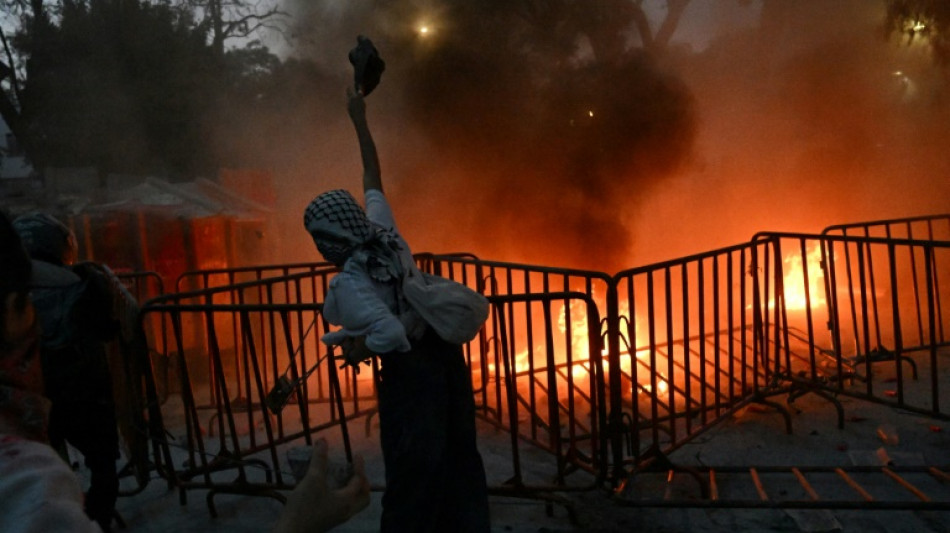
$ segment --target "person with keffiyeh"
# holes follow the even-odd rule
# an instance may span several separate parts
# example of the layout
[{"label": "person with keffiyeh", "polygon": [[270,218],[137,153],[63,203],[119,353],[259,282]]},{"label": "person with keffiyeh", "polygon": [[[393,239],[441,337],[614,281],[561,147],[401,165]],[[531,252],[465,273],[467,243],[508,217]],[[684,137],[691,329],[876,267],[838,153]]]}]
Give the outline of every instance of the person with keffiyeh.
[{"label": "person with keffiyeh", "polygon": [[377,150],[366,119],[365,95],[358,88],[347,90],[347,109],[357,134],[363,166],[364,210],[346,190],[330,190],[316,197],[305,209],[304,224],[324,258],[342,269],[331,281],[323,310],[327,322],[341,328],[323,336],[323,343],[342,348],[347,363],[356,365],[374,356],[379,357],[378,402],[386,485],[380,531],[427,531],[484,532],[490,530],[489,510],[484,466],[476,444],[475,411],[470,372],[465,362],[461,346],[443,340],[405,301],[398,287],[412,259],[411,250],[398,231],[383,189]]}]

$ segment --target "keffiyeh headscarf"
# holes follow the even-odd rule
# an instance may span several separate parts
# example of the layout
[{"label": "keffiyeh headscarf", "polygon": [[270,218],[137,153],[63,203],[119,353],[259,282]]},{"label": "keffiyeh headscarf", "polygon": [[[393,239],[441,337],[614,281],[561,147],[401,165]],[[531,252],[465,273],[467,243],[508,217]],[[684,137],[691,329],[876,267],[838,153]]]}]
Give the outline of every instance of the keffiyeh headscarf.
[{"label": "keffiyeh headscarf", "polygon": [[372,277],[378,281],[385,281],[401,275],[397,253],[401,246],[392,234],[369,220],[363,209],[348,191],[339,189],[325,192],[316,197],[307,207],[304,214],[304,225],[312,237],[320,253],[327,260],[341,267],[351,258],[358,260]]},{"label": "keffiyeh headscarf", "polygon": [[348,191],[340,189],[328,191],[318,196],[307,206],[304,216],[304,225],[313,238],[318,249],[325,259],[341,267],[355,247],[370,240],[375,233],[375,228],[367,218],[363,209]]}]

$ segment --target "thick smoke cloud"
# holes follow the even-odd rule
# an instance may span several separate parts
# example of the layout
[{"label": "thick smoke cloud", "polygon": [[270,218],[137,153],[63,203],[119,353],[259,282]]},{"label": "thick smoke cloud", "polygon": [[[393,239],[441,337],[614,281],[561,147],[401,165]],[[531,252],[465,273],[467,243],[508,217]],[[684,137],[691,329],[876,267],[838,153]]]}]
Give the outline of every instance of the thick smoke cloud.
[{"label": "thick smoke cloud", "polygon": [[[665,54],[647,54],[632,46],[620,58],[596,58],[585,39],[557,40],[557,26],[541,31],[508,3],[431,1],[294,1],[287,5],[295,14],[296,54],[310,58],[340,77],[340,90],[320,95],[336,118],[315,126],[315,148],[294,172],[299,179],[289,203],[295,224],[308,198],[328,187],[358,188],[359,164],[355,140],[344,115],[342,91],[350,71],[345,55],[360,32],[374,38],[388,64],[381,85],[368,101],[389,191],[403,229],[416,251],[473,252],[486,258],[611,271],[741,242],[760,230],[816,231],[835,223],[946,212],[950,195],[945,148],[949,121],[945,78],[920,47],[900,47],[882,36],[883,6],[862,0],[732,2],[693,0],[681,27],[707,32],[701,47],[679,32]],[[417,32],[423,23],[431,28],[425,37]]]},{"label": "thick smoke cloud", "polygon": [[[743,28],[728,25],[735,17],[719,16],[718,37],[699,53],[686,57],[678,69],[695,95],[700,118],[695,165],[646,197],[630,226],[638,239],[638,262],[660,260],[741,242],[760,230],[815,232],[834,224],[950,212],[950,161],[945,150],[950,132],[947,72],[935,65],[925,42],[909,46],[887,38],[883,31],[884,2],[807,0],[792,2],[774,0],[753,4],[759,19]],[[725,11],[737,8],[722,1],[717,8]]]},{"label": "thick smoke cloud", "polygon": [[[603,270],[619,269],[630,264],[635,242],[622,214],[635,207],[644,188],[679,168],[691,152],[695,118],[690,91],[679,79],[646,54],[631,50],[620,62],[596,59],[583,43],[558,43],[512,7],[481,8],[466,2],[419,3],[403,2],[296,3],[299,41],[306,43],[296,51],[324,61],[327,67],[347,71],[346,52],[360,32],[373,38],[388,64],[381,86],[368,100],[387,183],[405,233],[417,251],[470,251],[487,258]],[[355,143],[349,130],[332,134],[355,146],[344,154],[356,160]],[[422,24],[429,24],[429,34],[418,33]],[[357,187],[358,169],[348,187]]]}]

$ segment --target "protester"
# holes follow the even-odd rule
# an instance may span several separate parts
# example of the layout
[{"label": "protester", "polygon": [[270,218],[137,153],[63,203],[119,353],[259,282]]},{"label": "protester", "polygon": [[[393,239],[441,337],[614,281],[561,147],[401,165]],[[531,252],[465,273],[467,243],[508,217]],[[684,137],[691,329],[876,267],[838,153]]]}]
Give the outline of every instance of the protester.
[{"label": "protester", "polygon": [[19,216],[13,223],[33,261],[31,296],[42,326],[41,353],[46,396],[52,403],[49,418],[49,439],[52,446],[64,454],[68,443],[81,453],[90,472],[89,488],[85,500],[86,513],[106,532],[111,530],[119,486],[116,461],[119,457],[119,438],[112,382],[104,344],[118,335],[118,323],[113,314],[113,300],[105,274],[93,263],[74,264],[77,256],[77,246],[71,230],[53,217],[42,212]]},{"label": "protester", "polygon": [[49,403],[42,395],[43,383],[40,353],[40,334],[39,321],[29,296],[29,283],[32,272],[31,263],[12,224],[5,214],[0,213],[0,318],[2,322],[0,329],[0,532],[37,532],[44,531],[95,532],[101,529],[84,514],[82,490],[76,475],[46,442],[46,419]]},{"label": "protester", "polygon": [[[29,294],[31,282],[35,282],[33,266],[13,225],[4,213],[0,213],[0,350],[0,531],[8,533],[67,532],[71,533],[98,532],[102,529],[84,512],[84,497],[78,477],[49,444],[47,438],[47,418],[51,402],[43,396],[43,372],[40,353],[41,335],[40,321]],[[361,456],[354,457],[354,474],[343,488],[331,489],[327,481],[327,444],[322,438],[316,442],[308,471],[291,495],[279,518],[275,533],[323,532],[343,522],[369,504],[369,487]]]},{"label": "protester", "polygon": [[381,531],[490,531],[489,511],[484,466],[476,445],[475,412],[471,378],[460,345],[444,341],[409,305],[400,293],[400,282],[413,258],[410,249],[399,233],[383,190],[378,155],[366,118],[364,94],[358,90],[347,90],[348,112],[355,127],[362,157],[365,211],[346,190],[331,190],[316,197],[305,210],[304,223],[322,256],[343,270],[332,279],[324,306],[324,318],[343,328],[323,336],[324,343],[342,346],[347,361],[356,364],[377,354],[381,363],[378,387],[378,401],[386,482],[381,523]]}]

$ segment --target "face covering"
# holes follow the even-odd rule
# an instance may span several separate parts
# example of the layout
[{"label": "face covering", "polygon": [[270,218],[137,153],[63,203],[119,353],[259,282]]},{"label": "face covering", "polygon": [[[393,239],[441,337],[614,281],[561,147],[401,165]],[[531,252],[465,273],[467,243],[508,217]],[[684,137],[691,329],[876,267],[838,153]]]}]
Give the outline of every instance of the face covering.
[{"label": "face covering", "polygon": [[304,214],[304,225],[312,237],[320,253],[327,260],[338,266],[342,266],[351,255],[356,247],[367,242],[373,238],[377,229],[367,218],[363,209],[348,191],[340,189],[328,191],[315,198],[307,207]]}]

